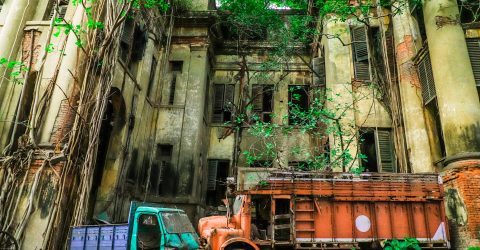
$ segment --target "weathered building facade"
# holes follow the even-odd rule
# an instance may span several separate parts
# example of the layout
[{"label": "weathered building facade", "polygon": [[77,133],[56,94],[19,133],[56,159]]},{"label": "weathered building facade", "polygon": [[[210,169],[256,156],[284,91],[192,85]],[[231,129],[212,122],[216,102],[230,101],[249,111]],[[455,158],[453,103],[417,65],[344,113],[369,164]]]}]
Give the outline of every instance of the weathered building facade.
[{"label": "weathered building facade", "polygon": [[[238,42],[217,25],[219,17],[214,1],[196,0],[184,10],[159,16],[152,30],[145,22],[126,21],[119,39],[118,57],[101,126],[88,206],[88,220],[99,219],[114,222],[125,221],[130,200],[156,202],[185,209],[194,223],[221,205],[227,189],[228,177],[235,177],[238,184],[254,186],[272,169],[290,169],[307,163],[312,154],[335,154],[332,149],[348,151],[353,158],[347,168],[337,165],[328,166],[328,171],[347,171],[360,167],[369,172],[418,173],[441,172],[445,186],[446,204],[452,242],[456,249],[480,245],[480,59],[480,28],[473,23],[466,24],[456,0],[425,1],[424,5],[398,6],[404,10],[391,15],[390,9],[374,8],[368,27],[354,18],[343,20],[331,14],[318,21],[319,34],[311,45],[300,44],[297,56],[291,56],[281,69],[269,72],[268,78],[251,78],[246,85],[242,80],[246,60],[251,74],[261,71],[269,56],[268,31],[264,37]],[[13,174],[5,164],[9,156],[25,147],[23,140],[33,133],[35,139],[32,153],[23,167],[25,182],[17,182],[21,199],[2,205],[2,230],[11,231],[22,243],[22,249],[46,248],[45,237],[61,225],[52,223],[52,213],[66,203],[57,194],[71,182],[62,182],[63,168],[70,159],[66,151],[79,104],[79,68],[85,58],[73,35],[54,35],[51,29],[54,2],[47,0],[5,0],[0,13],[0,56],[9,61],[22,61],[29,69],[11,81],[12,68],[0,66],[0,150],[4,151],[0,166],[1,199],[7,200]],[[342,110],[337,129],[343,133],[331,133],[320,141],[288,121],[292,102],[308,107],[313,101],[312,91],[320,88],[326,91],[328,108]],[[254,104],[253,112],[258,114],[262,122],[293,127],[287,135],[275,135],[276,156],[251,159],[243,151],[258,145],[258,138],[248,132],[248,126],[233,131],[231,125],[239,115],[238,110],[244,96],[248,96]],[[59,0],[57,12],[69,22],[81,23],[85,16],[85,8]],[[45,53],[50,44],[56,48],[54,53]],[[319,18],[314,8],[305,13]]]}]

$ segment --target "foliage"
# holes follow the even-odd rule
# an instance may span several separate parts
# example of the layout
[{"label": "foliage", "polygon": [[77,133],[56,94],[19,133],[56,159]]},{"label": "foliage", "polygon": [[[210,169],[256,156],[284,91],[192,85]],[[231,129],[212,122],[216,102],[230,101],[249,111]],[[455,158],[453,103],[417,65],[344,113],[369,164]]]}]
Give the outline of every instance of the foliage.
[{"label": "foliage", "polygon": [[480,247],[468,247],[468,250],[480,250]]},{"label": "foliage", "polygon": [[384,249],[387,250],[418,250],[422,249],[420,248],[418,240],[414,238],[404,238],[404,240],[400,240],[394,239],[385,241],[384,244]]}]

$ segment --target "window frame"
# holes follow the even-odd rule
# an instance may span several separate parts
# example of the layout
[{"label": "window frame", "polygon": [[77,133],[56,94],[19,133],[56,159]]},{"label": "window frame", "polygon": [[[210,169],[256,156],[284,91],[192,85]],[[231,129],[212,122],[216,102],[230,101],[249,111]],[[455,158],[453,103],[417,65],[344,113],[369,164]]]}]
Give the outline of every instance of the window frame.
[{"label": "window frame", "polygon": [[[233,119],[233,110],[227,110],[229,105],[233,105],[235,102],[235,90],[236,84],[221,84],[213,83],[213,93],[214,91],[212,110],[210,124],[223,124],[227,122],[231,122]],[[222,87],[221,100],[217,100],[220,94],[216,92]],[[226,100],[226,94],[228,94],[231,100]],[[230,117],[230,119],[226,119],[226,115]],[[231,91],[231,93],[227,92]],[[227,89],[230,88],[230,90]]]}]

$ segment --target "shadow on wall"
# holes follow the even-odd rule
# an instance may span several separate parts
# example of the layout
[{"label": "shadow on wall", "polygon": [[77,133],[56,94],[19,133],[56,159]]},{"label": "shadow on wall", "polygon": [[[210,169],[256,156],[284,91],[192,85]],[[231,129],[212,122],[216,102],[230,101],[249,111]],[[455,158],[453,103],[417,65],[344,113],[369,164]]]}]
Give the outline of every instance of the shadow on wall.
[{"label": "shadow on wall", "polygon": [[462,226],[466,225],[467,221],[467,211],[464,203],[459,194],[457,189],[451,189],[453,188],[446,190],[446,209],[447,217],[451,220],[455,221],[458,225]]},{"label": "shadow on wall", "polygon": [[[477,122],[477,123],[467,127],[461,129],[461,134],[460,132],[459,138],[460,140],[469,141],[472,143],[469,146],[469,148],[476,152],[480,151],[480,122]],[[474,140],[471,139],[474,138]]]}]

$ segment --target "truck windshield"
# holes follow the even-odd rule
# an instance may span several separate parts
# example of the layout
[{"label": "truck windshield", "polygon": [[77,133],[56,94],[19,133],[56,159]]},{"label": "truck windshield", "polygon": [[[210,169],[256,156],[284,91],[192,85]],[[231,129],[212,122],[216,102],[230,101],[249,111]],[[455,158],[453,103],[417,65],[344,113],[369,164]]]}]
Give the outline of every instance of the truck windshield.
[{"label": "truck windshield", "polygon": [[161,215],[163,221],[167,232],[170,233],[178,233],[191,232],[195,232],[195,231],[188,217],[185,213],[173,212],[162,212]]}]

